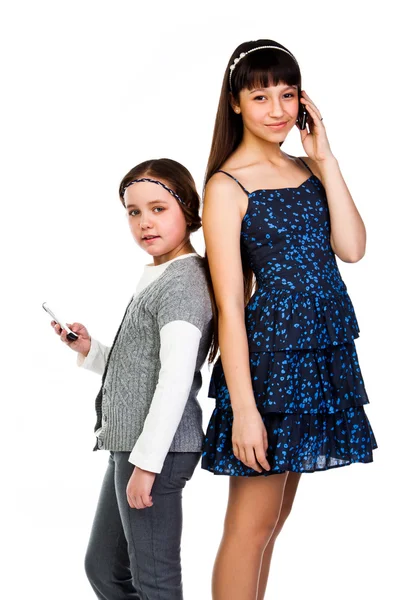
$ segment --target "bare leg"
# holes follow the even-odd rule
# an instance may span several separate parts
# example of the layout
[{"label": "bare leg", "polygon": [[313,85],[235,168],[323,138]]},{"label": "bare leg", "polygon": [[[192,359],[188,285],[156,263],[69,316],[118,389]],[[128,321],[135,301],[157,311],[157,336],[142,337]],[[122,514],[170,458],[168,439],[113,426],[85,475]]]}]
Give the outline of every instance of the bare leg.
[{"label": "bare leg", "polygon": [[257,600],[263,600],[265,595],[270,568],[271,560],[275,542],[286,520],[290,513],[299,483],[301,474],[289,472],[287,477],[279,520],[273,533],[264,551],[260,573]]},{"label": "bare leg", "polygon": [[213,575],[213,600],[256,600],[258,583],[263,553],[268,542],[276,527],[281,509],[287,475],[287,473],[263,477],[248,478],[242,477],[231,477],[228,503],[223,536],[215,563]]}]

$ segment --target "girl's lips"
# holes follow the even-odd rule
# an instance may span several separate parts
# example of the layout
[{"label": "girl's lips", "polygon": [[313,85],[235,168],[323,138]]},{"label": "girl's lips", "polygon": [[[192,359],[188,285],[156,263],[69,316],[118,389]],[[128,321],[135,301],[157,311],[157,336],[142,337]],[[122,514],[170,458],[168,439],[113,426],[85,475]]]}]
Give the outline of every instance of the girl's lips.
[{"label": "girl's lips", "polygon": [[287,124],[287,122],[283,122],[283,123],[272,124],[266,125],[269,127],[275,130],[279,129],[283,129]]},{"label": "girl's lips", "polygon": [[158,237],[160,236],[153,236],[155,237],[147,238],[142,238],[144,242],[149,244],[150,243],[155,241],[160,238]]}]

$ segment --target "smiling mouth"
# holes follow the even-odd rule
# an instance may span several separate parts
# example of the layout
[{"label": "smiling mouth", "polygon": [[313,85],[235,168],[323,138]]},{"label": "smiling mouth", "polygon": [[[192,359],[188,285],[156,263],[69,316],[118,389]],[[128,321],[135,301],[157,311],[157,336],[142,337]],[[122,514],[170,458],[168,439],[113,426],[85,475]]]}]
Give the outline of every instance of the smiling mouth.
[{"label": "smiling mouth", "polygon": [[281,122],[279,123],[275,123],[267,124],[268,127],[281,127],[287,124],[287,122]]},{"label": "smiling mouth", "polygon": [[145,240],[150,240],[158,238],[159,236],[150,235],[148,236],[143,236],[142,239]]}]

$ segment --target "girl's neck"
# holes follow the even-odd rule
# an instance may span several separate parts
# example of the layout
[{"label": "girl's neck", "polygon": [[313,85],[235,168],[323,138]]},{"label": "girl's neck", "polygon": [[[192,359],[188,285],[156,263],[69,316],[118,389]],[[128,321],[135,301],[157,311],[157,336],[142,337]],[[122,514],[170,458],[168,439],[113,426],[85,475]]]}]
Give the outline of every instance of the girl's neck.
[{"label": "girl's neck", "polygon": [[282,151],[279,143],[272,143],[256,137],[245,130],[244,133],[243,138],[235,153],[235,158],[245,159],[246,164],[253,163],[269,163],[273,165],[281,165],[283,161],[287,160],[285,155]]},{"label": "girl's neck", "polygon": [[160,256],[153,256],[153,262],[154,266],[157,266],[163,264],[183,255],[193,253],[197,253],[191,244],[190,239],[185,241],[177,247],[168,253],[164,255]]}]

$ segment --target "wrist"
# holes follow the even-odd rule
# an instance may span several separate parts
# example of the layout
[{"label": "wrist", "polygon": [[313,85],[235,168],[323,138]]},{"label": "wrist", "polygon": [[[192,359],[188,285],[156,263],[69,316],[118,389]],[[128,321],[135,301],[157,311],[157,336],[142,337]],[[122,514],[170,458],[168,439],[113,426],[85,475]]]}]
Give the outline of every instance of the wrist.
[{"label": "wrist", "polygon": [[253,403],[247,403],[246,405],[236,406],[232,405],[233,416],[236,417],[240,418],[250,416],[255,414],[253,413],[258,413],[258,410],[256,406],[255,401],[251,402]]},{"label": "wrist", "polygon": [[89,338],[88,343],[87,350],[84,350],[80,352],[86,359],[90,351],[91,347],[91,338]]},{"label": "wrist", "polygon": [[329,154],[324,156],[324,158],[320,159],[315,159],[315,161],[320,169],[329,168],[333,167],[338,166],[338,162],[335,156],[331,153]]},{"label": "wrist", "polygon": [[144,469],[136,465],[134,471],[136,471],[138,476],[139,475],[144,474],[144,475],[155,476],[156,474],[155,472]]}]

